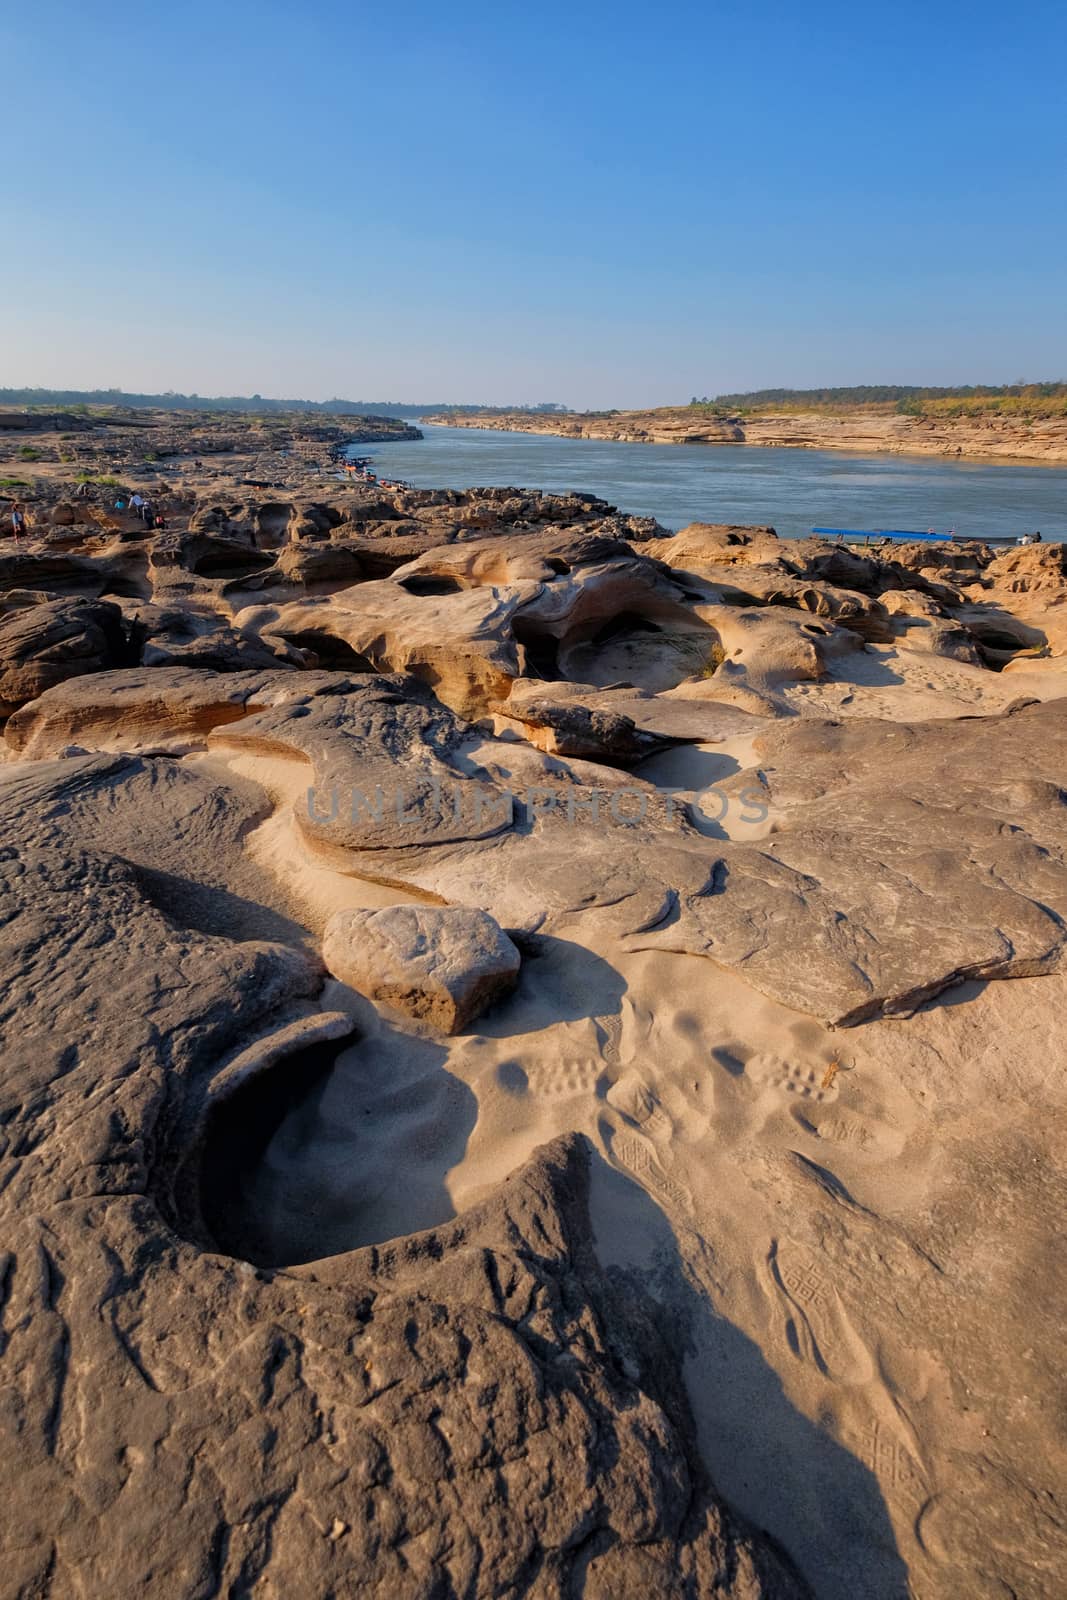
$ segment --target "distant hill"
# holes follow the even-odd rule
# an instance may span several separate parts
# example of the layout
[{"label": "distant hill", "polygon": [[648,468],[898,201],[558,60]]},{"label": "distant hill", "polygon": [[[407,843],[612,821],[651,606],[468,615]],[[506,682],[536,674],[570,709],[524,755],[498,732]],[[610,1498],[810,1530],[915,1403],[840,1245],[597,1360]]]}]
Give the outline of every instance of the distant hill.
[{"label": "distant hill", "polygon": [[173,410],[238,411],[255,413],[308,412],[332,415],[384,415],[394,417],[418,416],[426,413],[481,410],[490,412],[519,411],[534,413],[564,411],[568,408],[559,403],[549,402],[517,407],[486,407],[465,403],[362,402],[336,398],[324,401],[265,398],[257,394],[250,396],[205,396],[168,391],[156,394],[128,392],[117,389],[83,391],[45,388],[0,388],[0,406],[111,406]]}]

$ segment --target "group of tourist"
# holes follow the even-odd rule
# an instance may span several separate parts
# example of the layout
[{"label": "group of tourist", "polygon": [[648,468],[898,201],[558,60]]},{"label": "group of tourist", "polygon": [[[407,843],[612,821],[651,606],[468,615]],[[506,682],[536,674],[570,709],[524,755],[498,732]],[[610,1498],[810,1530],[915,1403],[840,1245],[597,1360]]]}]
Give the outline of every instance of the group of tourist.
[{"label": "group of tourist", "polygon": [[[148,529],[165,530],[167,525],[162,509],[158,507],[148,498],[136,492],[130,498],[128,508],[125,499],[119,498],[114,503],[115,512],[122,513],[128,511],[137,517]],[[28,528],[26,513],[18,499],[11,502],[9,516],[12,535],[16,544],[20,544]],[[86,487],[81,485],[78,492]]]},{"label": "group of tourist", "polygon": [[[166,523],[163,513],[147,498],[136,492],[130,497],[128,511],[144,523],[146,528],[165,529]],[[126,502],[120,498],[115,501],[114,509],[120,513],[127,510]]]}]

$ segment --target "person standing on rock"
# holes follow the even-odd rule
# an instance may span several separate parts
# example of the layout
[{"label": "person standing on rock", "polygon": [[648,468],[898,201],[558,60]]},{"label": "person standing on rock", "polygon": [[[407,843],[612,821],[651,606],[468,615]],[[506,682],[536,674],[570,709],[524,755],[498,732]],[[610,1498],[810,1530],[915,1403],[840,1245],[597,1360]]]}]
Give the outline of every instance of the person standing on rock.
[{"label": "person standing on rock", "polygon": [[26,528],[25,516],[18,501],[13,501],[11,511],[11,521],[12,531],[15,542],[19,543]]},{"label": "person standing on rock", "polygon": [[138,493],[134,493],[130,500],[130,509],[138,518],[141,514],[141,509],[143,505],[143,497]]}]

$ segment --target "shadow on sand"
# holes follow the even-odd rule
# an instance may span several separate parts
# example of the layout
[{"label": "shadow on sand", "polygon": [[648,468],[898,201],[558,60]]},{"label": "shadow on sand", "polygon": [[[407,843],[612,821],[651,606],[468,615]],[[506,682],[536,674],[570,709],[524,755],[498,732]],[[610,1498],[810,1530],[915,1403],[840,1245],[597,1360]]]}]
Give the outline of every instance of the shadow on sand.
[{"label": "shadow on sand", "polygon": [[602,1266],[624,1295],[652,1300],[652,1312],[669,1347],[682,1363],[701,1454],[717,1491],[750,1522],[769,1531],[788,1552],[820,1600],[903,1600],[909,1595],[906,1566],[900,1556],[879,1484],[869,1468],[831,1435],[832,1415],[819,1427],[795,1408],[757,1344],[716,1310],[714,1255],[706,1245],[683,1260],[671,1222],[640,1185],[621,1174],[594,1152],[590,1204],[596,1251]]},{"label": "shadow on sand", "polygon": [[518,990],[479,1019],[469,1031],[491,1038],[503,1038],[540,1031],[547,1027],[588,1018],[619,1015],[626,982],[613,965],[578,943],[552,936],[538,935],[522,937],[523,964]]}]

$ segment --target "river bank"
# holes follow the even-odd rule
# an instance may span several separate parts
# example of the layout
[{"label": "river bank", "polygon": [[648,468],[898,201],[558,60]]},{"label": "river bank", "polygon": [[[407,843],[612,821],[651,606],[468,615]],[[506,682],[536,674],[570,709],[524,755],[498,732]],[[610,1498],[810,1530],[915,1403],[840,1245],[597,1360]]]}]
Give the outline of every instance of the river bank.
[{"label": "river bank", "polygon": [[450,413],[428,416],[423,421],[439,426],[553,435],[561,437],[658,444],[705,445],[744,445],[768,448],[819,449],[863,453],[1028,461],[1050,464],[1067,463],[1067,417],[1032,419],[991,416],[934,419],[872,410],[833,414],[819,411],[720,416],[690,406],[643,411],[573,414],[483,413]]}]

